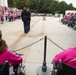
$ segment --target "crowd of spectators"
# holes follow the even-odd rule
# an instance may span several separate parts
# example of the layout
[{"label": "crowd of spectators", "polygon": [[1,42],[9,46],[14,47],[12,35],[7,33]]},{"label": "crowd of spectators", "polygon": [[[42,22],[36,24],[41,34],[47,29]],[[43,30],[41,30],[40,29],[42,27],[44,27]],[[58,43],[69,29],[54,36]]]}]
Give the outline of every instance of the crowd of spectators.
[{"label": "crowd of spectators", "polygon": [[69,13],[65,15],[64,15],[62,19],[61,20],[61,21],[63,24],[68,26],[69,27],[73,27],[71,28],[76,29],[76,13]]},{"label": "crowd of spectators", "polygon": [[5,22],[3,21],[7,22],[6,21],[10,22],[16,20],[16,19],[20,19],[21,15],[21,10],[16,9],[18,8],[14,8],[4,7],[0,6],[0,22],[1,24]]}]

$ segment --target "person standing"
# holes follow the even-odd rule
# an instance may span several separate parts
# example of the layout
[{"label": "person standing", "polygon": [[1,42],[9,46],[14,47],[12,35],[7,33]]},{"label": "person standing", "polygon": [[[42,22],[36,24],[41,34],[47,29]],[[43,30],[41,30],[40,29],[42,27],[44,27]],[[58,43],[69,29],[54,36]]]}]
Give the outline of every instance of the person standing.
[{"label": "person standing", "polygon": [[24,7],[23,11],[21,13],[21,17],[23,22],[24,28],[24,32],[27,33],[29,32],[29,27],[30,15],[28,10],[27,12],[27,7]]},{"label": "person standing", "polygon": [[31,17],[31,13],[29,9],[30,8],[27,8],[28,14],[29,15],[28,20],[28,30],[30,30],[30,25]]}]

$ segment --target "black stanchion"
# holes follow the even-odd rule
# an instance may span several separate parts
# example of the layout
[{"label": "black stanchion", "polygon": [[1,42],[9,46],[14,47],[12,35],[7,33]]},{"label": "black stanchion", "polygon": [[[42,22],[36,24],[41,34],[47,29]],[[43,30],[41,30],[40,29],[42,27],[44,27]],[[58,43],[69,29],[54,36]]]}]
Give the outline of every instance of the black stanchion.
[{"label": "black stanchion", "polygon": [[47,71],[46,60],[46,50],[47,40],[47,36],[45,36],[44,45],[44,61],[43,62],[42,71],[45,72]]},{"label": "black stanchion", "polygon": [[43,20],[46,20],[45,16],[44,15]]},{"label": "black stanchion", "polygon": [[46,20],[45,16],[47,15],[44,13],[43,20]]},{"label": "black stanchion", "polygon": [[44,56],[43,65],[39,67],[38,67],[37,71],[37,75],[51,75],[51,70],[46,64],[46,50],[47,40],[47,36],[45,36],[44,43]]}]

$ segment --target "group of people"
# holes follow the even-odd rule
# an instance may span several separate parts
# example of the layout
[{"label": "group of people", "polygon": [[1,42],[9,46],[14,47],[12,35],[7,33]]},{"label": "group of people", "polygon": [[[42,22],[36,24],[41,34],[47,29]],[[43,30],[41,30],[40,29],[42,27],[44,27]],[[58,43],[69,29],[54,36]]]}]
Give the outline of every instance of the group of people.
[{"label": "group of people", "polygon": [[[60,60],[70,66],[74,68],[76,68],[76,47],[72,47],[74,48],[69,48],[57,54],[56,55],[54,58],[54,60],[55,64],[59,64],[59,62]],[[61,20],[62,24],[64,24],[75,29],[76,29],[76,13],[67,13],[66,16],[65,14]]]},{"label": "group of people", "polygon": [[[0,30],[0,64],[2,64],[7,60],[11,65],[15,67],[17,65],[21,63],[22,63],[23,60],[22,57],[9,50],[8,51],[8,47],[5,40],[2,39],[2,34]],[[61,62],[63,62],[75,68],[76,68],[76,47],[72,48],[69,48],[57,54],[56,55],[54,58],[55,63],[58,64],[60,59],[63,61]]]},{"label": "group of people", "polygon": [[76,13],[68,13],[65,15],[64,16],[61,20],[62,23],[66,25],[75,29],[76,29]]},{"label": "group of people", "polygon": [[[2,64],[6,61],[8,61],[10,65],[12,65],[14,67],[18,67],[19,64],[23,62],[23,61],[22,57],[13,52],[9,50],[8,51],[8,47],[6,41],[2,39],[2,32],[0,30],[0,64]],[[28,7],[24,7],[23,11],[21,13],[21,17],[24,24],[24,32],[27,33],[28,33],[30,29],[30,25],[31,15],[30,11],[26,8]]]},{"label": "group of people", "polygon": [[0,21],[3,25],[4,21],[9,21],[9,22],[13,21],[17,19],[20,19],[21,15],[21,10],[16,9],[18,8],[14,8],[4,7],[0,6]]},{"label": "group of people", "polygon": [[15,8],[11,8],[5,7],[0,6],[0,21],[3,25],[4,19],[5,17],[5,21],[9,21],[9,22],[13,21],[17,19],[20,19],[21,18],[23,22],[24,28],[24,33],[28,33],[30,30],[30,26],[31,16],[31,12],[30,12],[28,7],[24,7],[23,10],[19,10]]},{"label": "group of people", "polygon": [[[15,66],[23,62],[23,60],[22,57],[9,50],[8,50],[8,47],[5,40],[2,39],[2,34],[0,30],[0,64],[3,64],[7,60],[12,66]],[[61,58],[62,62],[63,62],[73,67],[76,68],[76,47],[73,48],[69,48],[57,54],[56,54],[56,56],[54,57],[54,62],[57,64],[59,63],[59,61]],[[28,33],[30,29],[31,14],[28,8],[27,7],[24,7],[23,11],[21,12],[21,17],[23,22],[23,25],[24,25],[24,33]],[[69,21],[73,17],[69,18],[69,16],[67,17],[66,18],[64,17],[66,23],[66,21]],[[76,16],[75,16],[75,18],[74,18],[76,20]],[[70,15],[68,14],[68,15]],[[75,14],[76,15],[76,14]],[[63,22],[63,21],[62,22]]]}]

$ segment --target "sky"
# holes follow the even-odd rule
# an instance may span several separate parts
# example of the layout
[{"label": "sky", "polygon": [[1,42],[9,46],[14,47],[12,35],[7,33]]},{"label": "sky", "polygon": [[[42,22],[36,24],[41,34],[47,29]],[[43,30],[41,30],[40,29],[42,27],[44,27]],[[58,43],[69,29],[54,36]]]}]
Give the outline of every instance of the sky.
[{"label": "sky", "polygon": [[76,0],[59,0],[59,2],[62,1],[64,1],[68,4],[72,3],[75,8],[76,6]]}]

